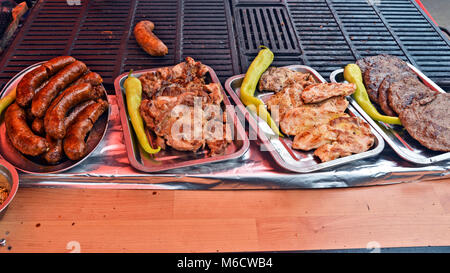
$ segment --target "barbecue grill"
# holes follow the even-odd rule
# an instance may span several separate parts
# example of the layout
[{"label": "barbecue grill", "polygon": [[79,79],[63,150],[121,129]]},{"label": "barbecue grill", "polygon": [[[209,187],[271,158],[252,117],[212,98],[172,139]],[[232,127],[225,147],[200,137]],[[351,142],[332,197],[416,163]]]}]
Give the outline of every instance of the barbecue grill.
[{"label": "barbecue grill", "polygon": [[[280,188],[342,187],[402,182],[423,179],[434,179],[448,174],[449,162],[428,166],[409,164],[396,155],[388,146],[377,156],[307,175],[287,172],[270,160],[270,155],[259,147],[259,141],[252,141],[248,152],[238,159],[149,174],[138,172],[129,166],[123,140],[123,128],[118,117],[117,99],[114,93],[114,79],[131,69],[137,71],[179,64],[187,55],[213,68],[225,89],[228,78],[245,72],[263,44],[275,53],[274,66],[305,65],[318,71],[323,78],[328,79],[331,73],[360,58],[380,54],[391,54],[411,63],[446,91],[450,90],[450,41],[412,0],[257,0],[198,0],[120,1],[116,0],[70,1],[39,1],[33,6],[24,23],[0,58],[0,88],[9,87],[8,81],[25,68],[38,62],[62,55],[70,55],[86,63],[89,68],[101,75],[112,103],[112,112],[106,136],[97,149],[82,165],[62,174],[47,174],[41,176],[21,172],[21,183],[31,186],[94,187],[189,189]],[[168,47],[170,53],[162,57],[151,57],[139,47],[133,34],[133,26],[142,19],[155,22],[155,33]]]},{"label": "barbecue grill", "polygon": [[[136,70],[172,65],[180,62],[188,55],[214,68],[222,83],[230,76],[244,72],[262,44],[270,47],[276,55],[273,65],[280,66],[295,64],[309,65],[327,79],[331,72],[358,58],[382,53],[395,55],[411,63],[446,90],[450,90],[450,42],[440,30],[423,12],[413,0],[261,0],[257,1],[235,0],[210,0],[108,1],[104,0],[82,1],[64,1],[50,0],[37,2],[7,51],[3,53],[0,63],[0,87],[21,70],[34,63],[60,55],[71,55],[83,61],[90,67],[101,74],[106,84],[111,87],[116,76],[132,68]],[[153,20],[156,26],[155,32],[168,46],[170,54],[159,58],[149,58],[136,44],[131,29],[137,21],[145,19]]]}]

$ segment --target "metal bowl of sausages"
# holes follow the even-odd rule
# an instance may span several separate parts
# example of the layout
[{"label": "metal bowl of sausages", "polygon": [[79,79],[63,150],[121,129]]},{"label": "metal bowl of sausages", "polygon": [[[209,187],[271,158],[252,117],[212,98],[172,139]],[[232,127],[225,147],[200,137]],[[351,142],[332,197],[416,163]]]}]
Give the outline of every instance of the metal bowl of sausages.
[{"label": "metal bowl of sausages", "polygon": [[79,164],[91,154],[104,137],[108,125],[110,110],[106,91],[102,84],[103,80],[100,75],[92,71],[82,62],[70,56],[59,56],[48,61],[35,64],[23,70],[8,82],[2,91],[2,98],[11,92],[16,92],[16,99],[4,112],[0,118],[0,156],[21,171],[35,174],[63,172]]},{"label": "metal bowl of sausages", "polygon": [[18,174],[15,168],[10,164],[4,160],[0,159],[0,220],[5,213],[8,206],[11,202],[15,195],[18,189],[19,181]]}]

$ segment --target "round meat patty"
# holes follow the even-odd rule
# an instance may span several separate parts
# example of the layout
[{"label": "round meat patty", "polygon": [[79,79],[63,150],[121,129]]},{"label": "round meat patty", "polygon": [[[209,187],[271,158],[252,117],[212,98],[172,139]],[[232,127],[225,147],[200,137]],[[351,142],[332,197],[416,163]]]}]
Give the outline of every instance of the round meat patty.
[{"label": "round meat patty", "polygon": [[410,135],[426,147],[432,150],[448,152],[450,151],[450,115],[448,115],[448,111],[450,108],[450,93],[434,93],[436,94],[431,94],[419,100],[414,100],[411,105],[400,113],[399,117],[403,125]]},{"label": "round meat patty", "polygon": [[385,114],[389,116],[396,116],[396,114],[393,109],[389,106],[388,101],[388,91],[390,87],[391,83],[399,81],[403,78],[406,77],[413,77],[415,76],[412,72],[408,71],[406,72],[401,72],[386,76],[381,83],[379,88],[378,91],[378,104],[384,113]]},{"label": "round meat patty", "polygon": [[378,58],[379,60],[379,56],[387,56],[383,54],[384,55],[379,55],[366,57],[362,59],[357,60],[356,63],[360,69],[363,76],[368,67],[370,67]]},{"label": "round meat patty", "polygon": [[398,115],[412,103],[415,98],[419,100],[428,95],[435,93],[425,85],[415,76],[410,77],[404,77],[397,81],[392,82],[388,90],[388,105],[392,108]]},{"label": "round meat patty", "polygon": [[367,91],[370,98],[373,102],[378,102],[378,90],[382,82],[386,76],[399,73],[407,73],[410,69],[406,62],[397,57],[388,55],[379,55],[374,57],[370,66],[368,66],[363,75],[364,82],[366,86]]}]

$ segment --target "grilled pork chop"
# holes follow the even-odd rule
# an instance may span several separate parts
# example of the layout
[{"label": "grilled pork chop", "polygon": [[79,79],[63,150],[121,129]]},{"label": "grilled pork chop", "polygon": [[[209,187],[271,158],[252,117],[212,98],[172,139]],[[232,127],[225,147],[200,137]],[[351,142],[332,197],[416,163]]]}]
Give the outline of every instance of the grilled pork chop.
[{"label": "grilled pork chop", "polygon": [[331,120],[338,117],[347,116],[344,112],[348,105],[348,101],[343,97],[334,97],[320,103],[314,104],[307,104],[288,110],[283,116],[280,122],[280,127],[283,133],[290,135],[297,135],[306,132],[312,128],[328,123]]},{"label": "grilled pork chop", "polygon": [[303,105],[303,102],[301,98],[303,87],[301,83],[298,83],[292,80],[286,81],[287,86],[283,88],[280,92],[276,93],[269,98],[266,102],[267,107],[271,112],[272,116],[276,116],[275,112],[278,112],[278,116],[281,118],[287,110]]},{"label": "grilled pork chop", "polygon": [[168,146],[180,151],[196,151],[207,146],[213,155],[223,154],[231,141],[230,131],[220,107],[223,100],[221,85],[217,83],[206,84],[204,77],[208,70],[206,66],[187,57],[185,62],[178,64],[171,68],[162,68],[150,73],[143,74],[140,78],[146,98],[141,102],[140,112],[146,126],[155,133],[157,145],[164,149]]},{"label": "grilled pork chop", "polygon": [[332,128],[327,122],[326,124],[322,124],[316,127],[314,127],[309,130],[296,135],[294,138],[292,145],[292,149],[297,149],[307,151],[321,147],[323,145],[328,144],[337,139],[338,133],[334,130]]},{"label": "grilled pork chop", "polygon": [[179,63],[171,68],[169,67],[160,68],[153,72],[145,73],[139,77],[142,84],[143,91],[149,99],[160,95],[169,96],[176,96],[187,91],[202,90],[205,83],[204,78],[205,75],[208,71],[207,67],[201,63],[196,61],[190,57],[187,57],[185,62]]},{"label": "grilled pork chop", "polygon": [[348,156],[352,154],[364,152],[368,150],[374,145],[375,137],[372,133],[368,124],[356,117],[341,117],[332,120],[329,124],[329,129],[337,135],[336,139],[317,148],[314,153],[322,162],[330,161],[342,157]]},{"label": "grilled pork chop", "polygon": [[[328,161],[343,156],[368,150],[374,144],[374,137],[371,133],[368,125],[358,118],[353,118],[344,112],[348,106],[348,102],[345,97],[355,92],[356,86],[350,83],[315,83],[304,86],[303,82],[290,79],[285,79],[283,75],[281,79],[276,77],[276,87],[273,91],[279,90],[279,92],[273,95],[266,103],[272,115],[278,110],[281,118],[280,125],[281,131],[287,135],[295,136],[292,145],[292,149],[309,150],[316,149],[316,155],[323,161]],[[260,85],[269,85],[269,76],[275,75],[274,68],[266,72],[266,78],[260,81]]]},{"label": "grilled pork chop", "polygon": [[161,147],[167,145],[179,151],[196,151],[203,148],[207,145],[213,155],[222,154],[231,141],[230,133],[231,131],[224,122],[222,114],[219,109],[212,109],[214,105],[204,102],[203,107],[194,108],[197,99],[202,99],[196,94],[187,92],[180,96],[176,97],[160,96],[153,100],[143,100],[141,104],[140,111],[146,126],[150,128],[156,135]]},{"label": "grilled pork chop", "polygon": [[285,83],[289,80],[293,81],[299,84],[303,87],[315,83],[314,78],[308,73],[303,73],[292,70],[288,68],[282,67],[269,67],[262,75],[259,82],[259,91],[267,91],[278,92],[283,91],[281,90],[289,84]]},{"label": "grilled pork chop", "polygon": [[356,85],[352,83],[320,83],[314,84],[308,86],[303,90],[302,95],[302,99],[304,103],[315,103],[320,102],[332,97],[339,96],[348,96],[354,93],[356,89]]}]

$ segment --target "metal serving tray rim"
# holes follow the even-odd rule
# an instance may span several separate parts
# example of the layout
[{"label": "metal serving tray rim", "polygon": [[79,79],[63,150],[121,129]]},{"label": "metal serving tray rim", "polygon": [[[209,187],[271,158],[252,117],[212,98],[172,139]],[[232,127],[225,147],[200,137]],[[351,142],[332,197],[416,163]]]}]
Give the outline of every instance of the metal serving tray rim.
[{"label": "metal serving tray rim", "polygon": [[[58,173],[66,171],[73,168],[77,166],[87,159],[97,148],[104,138],[108,129],[109,122],[110,118],[111,108],[110,102],[108,98],[107,92],[104,92],[105,98],[108,103],[108,106],[106,115],[106,124],[101,136],[98,141],[95,145],[92,150],[81,159],[75,162],[74,163],[63,168],[51,171],[39,172],[34,172],[23,168],[18,166],[9,161],[0,154],[0,158],[6,161],[17,169],[26,173],[35,174],[43,174]],[[0,98],[2,98],[11,92],[11,86],[17,82],[18,83],[19,78],[24,75],[28,72],[42,64],[47,61],[42,61],[31,65],[19,72],[15,75],[8,81],[0,92]],[[102,116],[106,114],[104,113]]]},{"label": "metal serving tray rim", "polygon": [[[315,165],[301,168],[302,167],[290,163],[285,160],[274,147],[272,143],[267,136],[259,126],[258,123],[262,122],[260,118],[251,114],[243,104],[231,86],[232,82],[245,76],[245,74],[240,74],[231,77],[226,80],[225,87],[230,95],[237,105],[243,115],[245,116],[253,130],[257,133],[258,137],[268,149],[275,160],[280,166],[288,170],[299,173],[307,173],[343,164],[353,161],[377,155],[384,149],[384,140],[371,125],[370,127],[373,134],[375,135],[377,143],[372,149],[364,152],[336,159],[331,161],[319,163]],[[327,82],[316,70],[308,66],[302,65],[289,65],[284,68],[299,68],[306,69],[322,82]],[[349,108],[351,112],[354,109]]]},{"label": "metal serving tray rim", "polygon": [[[124,77],[130,73],[123,73],[114,79],[114,84],[119,110],[119,114],[122,126],[126,149],[128,158],[130,162],[131,166],[141,171],[151,173],[192,166],[196,165],[212,163],[224,161],[241,157],[249,148],[250,144],[244,129],[235,114],[226,108],[227,113],[234,119],[234,124],[236,131],[236,137],[238,133],[243,143],[242,147],[233,153],[225,155],[217,156],[206,159],[200,159],[188,160],[183,163],[172,164],[158,167],[149,167],[139,163],[134,155],[133,142],[131,134],[125,132],[129,132],[131,130],[127,113],[126,114],[125,103],[123,97],[123,88],[120,83]],[[223,103],[226,105],[232,105],[229,101],[227,95],[214,70],[209,66],[205,65],[207,68],[213,82],[219,83],[223,94]],[[157,67],[159,68],[154,68],[135,71],[132,73],[135,75],[140,75],[140,74],[154,71],[164,67]],[[174,66],[165,66],[169,68]]]},{"label": "metal serving tray rim", "polygon": [[[352,105],[356,108],[359,113],[364,116],[366,120],[370,123],[385,140],[398,155],[404,159],[410,162],[424,165],[433,163],[445,160],[450,159],[450,152],[448,152],[438,155],[430,157],[416,156],[417,154],[412,153],[410,154],[404,152],[382,129],[380,125],[367,114],[351,96],[350,101]],[[434,90],[443,93],[447,93],[443,90],[435,83],[410,63],[407,63],[410,68],[414,71],[421,80],[432,86]],[[338,74],[343,73],[344,69],[341,68],[334,71],[330,74],[330,82],[337,82],[336,77]],[[423,146],[426,150],[428,148]]]}]

